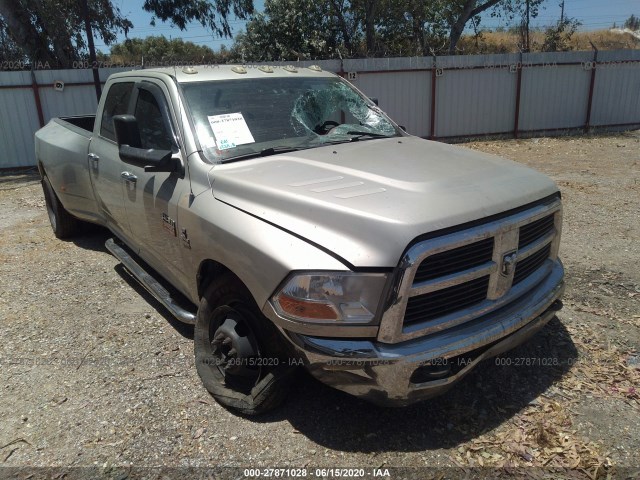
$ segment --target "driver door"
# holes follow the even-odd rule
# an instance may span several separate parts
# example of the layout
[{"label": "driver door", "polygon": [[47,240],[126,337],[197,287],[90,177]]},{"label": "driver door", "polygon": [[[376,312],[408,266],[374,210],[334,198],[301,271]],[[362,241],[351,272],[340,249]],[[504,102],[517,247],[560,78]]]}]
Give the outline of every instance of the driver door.
[{"label": "driver door", "polygon": [[[180,198],[189,194],[189,186],[182,169],[177,172],[146,172],[144,168],[124,162],[121,174],[124,184],[124,204],[132,237],[138,254],[157,271],[173,284],[180,285],[185,284],[178,220],[178,206]],[[174,118],[169,106],[167,89],[161,81],[146,81],[137,82],[134,90],[133,113],[137,120],[141,139],[141,149],[173,150],[175,158],[180,158]]]},{"label": "driver door", "polygon": [[106,225],[119,237],[130,243],[131,235],[125,212],[123,194],[123,183],[120,175],[124,165],[120,158],[114,127],[112,119],[116,115],[129,113],[135,83],[131,81],[112,83],[107,90],[99,126],[94,133],[90,143],[87,162],[90,178],[98,204]]}]

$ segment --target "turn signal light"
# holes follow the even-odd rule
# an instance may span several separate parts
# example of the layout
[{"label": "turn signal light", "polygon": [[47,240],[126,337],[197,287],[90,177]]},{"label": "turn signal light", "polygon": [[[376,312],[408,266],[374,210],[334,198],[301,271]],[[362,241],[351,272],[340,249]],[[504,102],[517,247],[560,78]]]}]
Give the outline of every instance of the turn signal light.
[{"label": "turn signal light", "polygon": [[330,305],[322,302],[312,301],[292,297],[285,294],[280,294],[278,297],[278,303],[283,312],[293,317],[301,318],[331,320],[338,320],[339,316],[335,309]]}]

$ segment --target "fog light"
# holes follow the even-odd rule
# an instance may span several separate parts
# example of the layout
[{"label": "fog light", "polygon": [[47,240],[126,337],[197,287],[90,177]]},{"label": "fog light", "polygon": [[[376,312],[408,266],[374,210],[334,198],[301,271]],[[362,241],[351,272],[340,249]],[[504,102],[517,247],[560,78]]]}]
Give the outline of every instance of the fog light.
[{"label": "fog light", "polygon": [[424,383],[448,377],[452,373],[451,365],[447,359],[438,359],[438,362],[420,367],[414,371],[410,379],[410,382],[416,384]]}]

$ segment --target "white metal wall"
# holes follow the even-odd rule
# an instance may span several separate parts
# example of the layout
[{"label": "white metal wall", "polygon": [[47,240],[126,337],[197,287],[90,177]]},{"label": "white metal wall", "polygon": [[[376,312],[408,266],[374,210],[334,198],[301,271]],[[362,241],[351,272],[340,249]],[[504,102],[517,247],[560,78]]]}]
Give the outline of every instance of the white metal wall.
[{"label": "white metal wall", "polygon": [[[439,57],[417,57],[315,61],[298,62],[300,68],[316,63],[347,78],[367,95],[378,98],[381,108],[409,132],[419,136],[441,138],[510,133],[516,128],[517,94],[520,82],[518,131],[530,133],[584,127],[587,120],[591,84],[594,79],[590,126],[640,126],[640,50],[622,50],[598,52],[597,64],[593,78],[594,52],[541,53]],[[0,169],[35,165],[33,135],[40,125],[31,72],[0,72]],[[92,82],[92,72],[88,70],[44,70],[34,72],[45,124],[53,117],[95,113],[97,102],[93,85],[69,85]],[[104,69],[99,72],[103,83],[111,73],[125,69]],[[65,89],[61,93],[53,89],[53,83],[58,80],[65,82]],[[435,77],[435,111],[432,98]],[[15,85],[21,88],[2,88]]]},{"label": "white metal wall", "polygon": [[448,137],[503,132],[512,130],[514,120],[516,87],[514,76],[509,70],[509,65],[516,62],[518,58],[508,55],[479,55],[475,56],[437,57],[436,68],[435,127],[433,133],[435,137]]},{"label": "white metal wall", "polygon": [[[35,164],[33,148],[33,134],[39,127],[39,123],[33,93],[30,88],[10,89],[0,89],[0,168],[23,166],[30,166]],[[0,77],[0,85],[8,86],[31,85],[30,72],[1,72]]]},{"label": "white metal wall", "polygon": [[640,61],[640,49],[631,51],[599,51],[597,72],[595,83],[591,124],[595,126],[605,125],[614,125],[627,123],[629,118],[637,118],[640,114],[640,69],[637,63],[628,63],[632,61]]},{"label": "white metal wall", "polygon": [[[549,130],[567,128],[577,128],[585,125],[586,119],[591,75],[591,71],[582,66],[593,60],[593,54],[589,52],[571,52],[564,54],[551,53],[543,54],[532,54],[528,56],[527,63],[546,65],[541,67],[524,67],[522,73],[522,82],[520,116],[520,122],[519,126],[521,130]],[[580,62],[580,65],[561,65],[570,62]]]},{"label": "white metal wall", "polygon": [[[33,89],[31,72],[0,72],[0,169],[35,166],[34,144],[33,140],[35,131],[41,127]],[[74,83],[93,83],[93,75],[91,70],[41,70],[33,72],[37,86],[45,125],[53,117],[89,114],[94,114],[97,107],[95,88],[92,84],[79,86],[68,85]],[[99,72],[103,84],[111,73],[115,73],[124,69],[106,69]],[[62,92],[54,90],[53,86],[55,81],[62,81],[66,85]],[[24,86],[21,88],[2,88],[7,86]]]},{"label": "white metal wall", "polygon": [[401,72],[384,74],[380,73],[373,73],[360,74],[352,83],[369,97],[377,98],[384,111],[400,125],[407,126],[413,134],[421,136],[429,136],[430,120],[429,108],[422,107],[429,105],[431,93],[431,74],[427,71],[416,71],[414,72]]}]

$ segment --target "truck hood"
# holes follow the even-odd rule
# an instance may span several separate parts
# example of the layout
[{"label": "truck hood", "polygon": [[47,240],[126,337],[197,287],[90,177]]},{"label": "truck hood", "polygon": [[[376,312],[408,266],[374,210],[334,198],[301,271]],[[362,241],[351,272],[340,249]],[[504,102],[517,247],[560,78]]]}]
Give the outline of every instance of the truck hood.
[{"label": "truck hood", "polygon": [[476,220],[530,203],[557,192],[556,184],[544,175],[514,162],[468,149],[411,137],[401,137],[345,143],[218,166],[209,173],[214,195],[218,199],[298,235],[334,253],[354,267],[394,267],[409,243],[420,235]]}]

